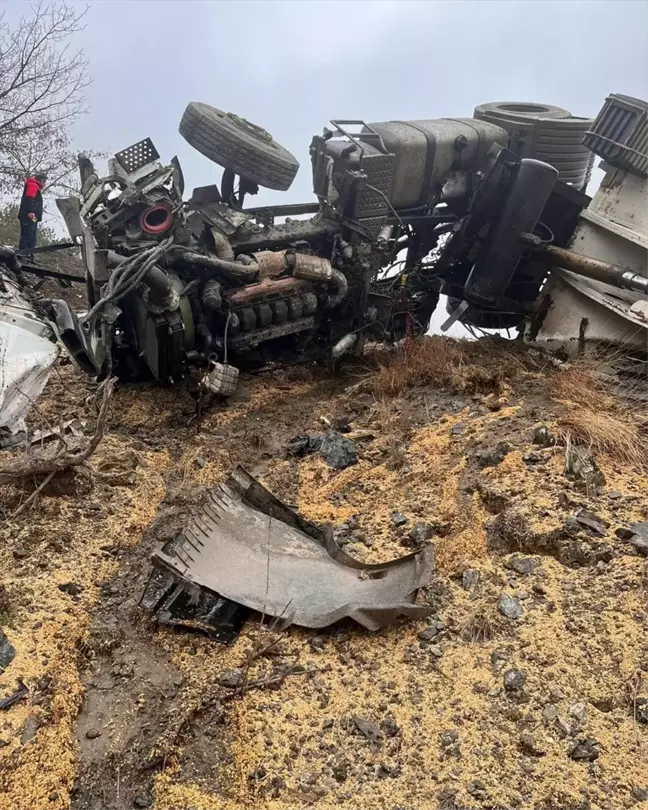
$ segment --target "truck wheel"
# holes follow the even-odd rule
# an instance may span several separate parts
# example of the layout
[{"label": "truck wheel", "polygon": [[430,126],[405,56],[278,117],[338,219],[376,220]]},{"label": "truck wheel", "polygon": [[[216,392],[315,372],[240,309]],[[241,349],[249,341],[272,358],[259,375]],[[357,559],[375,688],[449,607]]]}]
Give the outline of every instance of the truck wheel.
[{"label": "truck wheel", "polygon": [[288,190],[299,168],[299,163],[293,155],[273,140],[272,136],[261,128],[231,113],[227,113],[203,103],[191,102],[186,107],[179,126],[179,132],[187,142],[206,157],[224,167],[264,187],[279,190]]}]

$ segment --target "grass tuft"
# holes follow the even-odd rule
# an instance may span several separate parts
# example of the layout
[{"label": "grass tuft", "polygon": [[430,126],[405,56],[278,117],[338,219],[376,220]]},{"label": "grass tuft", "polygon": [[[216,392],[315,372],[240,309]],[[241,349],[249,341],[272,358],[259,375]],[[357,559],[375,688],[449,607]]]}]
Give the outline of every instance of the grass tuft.
[{"label": "grass tuft", "polygon": [[559,371],[552,379],[552,397],[564,406],[566,411],[558,420],[559,440],[583,445],[596,452],[607,455],[633,467],[644,467],[648,459],[645,435],[647,422],[645,410],[638,407],[611,390],[609,385],[593,364],[584,361]]}]

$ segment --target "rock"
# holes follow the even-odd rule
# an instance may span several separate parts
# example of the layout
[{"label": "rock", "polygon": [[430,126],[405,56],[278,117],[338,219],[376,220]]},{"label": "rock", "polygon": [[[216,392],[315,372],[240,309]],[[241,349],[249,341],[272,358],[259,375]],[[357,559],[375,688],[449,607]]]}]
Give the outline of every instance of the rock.
[{"label": "rock", "polygon": [[458,742],[459,736],[457,731],[453,729],[449,729],[441,733],[440,738],[440,744],[442,748],[447,748],[452,745]]},{"label": "rock", "polygon": [[462,575],[462,586],[467,590],[471,590],[476,587],[479,582],[480,578],[480,572],[476,569],[466,569]]},{"label": "rock", "polygon": [[310,435],[302,435],[294,437],[288,442],[286,449],[288,454],[299,457],[307,455],[320,450],[322,442],[322,436],[315,434]]},{"label": "rock", "polygon": [[579,484],[584,485],[588,492],[594,492],[600,487],[605,486],[606,480],[604,475],[598,466],[594,457],[589,451],[582,447],[575,445],[571,445],[568,449],[566,460],[566,474],[572,476]]},{"label": "rock", "polygon": [[83,591],[83,587],[76,583],[72,582],[64,583],[58,585],[59,590],[72,596],[77,596]]},{"label": "rock", "polygon": [[138,808],[146,808],[152,806],[153,801],[150,797],[143,795],[139,795],[134,798],[133,805]]},{"label": "rock", "polygon": [[596,760],[600,756],[597,748],[599,744],[594,738],[579,738],[570,750],[569,754],[570,758],[576,761],[580,761],[591,762]]},{"label": "rock", "polygon": [[[197,456],[194,460],[194,462],[198,468],[202,469],[205,467],[205,463],[206,463],[204,458],[200,456]],[[146,805],[141,805],[144,806],[148,806]]]},{"label": "rock", "polygon": [[523,456],[523,460],[526,464],[531,465],[544,464],[548,463],[550,456],[549,456],[537,451],[534,451],[527,453]]},{"label": "rock", "polygon": [[326,462],[332,469],[343,469],[357,463],[357,450],[355,442],[347,438],[340,433],[331,430],[322,440],[319,451]]},{"label": "rock", "polygon": [[571,727],[567,721],[559,715],[558,715],[556,719],[556,726],[562,736],[566,737],[573,735],[573,731]]},{"label": "rock", "polygon": [[553,704],[549,704],[543,708],[542,715],[543,721],[546,723],[551,723],[556,720],[558,715],[558,711],[557,707]]},{"label": "rock", "polygon": [[632,545],[644,556],[648,556],[648,523],[635,523],[628,527],[620,527],[615,530],[615,536],[620,539],[628,542]]},{"label": "rock", "polygon": [[550,685],[548,692],[549,701],[554,703],[558,703],[566,697],[563,691],[559,686],[555,685]]},{"label": "rock", "polygon": [[518,597],[513,597],[507,594],[501,594],[498,600],[497,607],[499,612],[506,617],[510,619],[519,619],[523,613],[523,609],[520,601]]},{"label": "rock", "polygon": [[502,667],[509,659],[510,656],[508,651],[502,648],[496,648],[491,654],[490,659],[493,666],[498,672]]},{"label": "rock", "polygon": [[648,698],[637,698],[635,703],[636,707],[636,717],[638,721],[644,724],[648,724]]},{"label": "rock", "polygon": [[645,557],[648,557],[648,540],[638,535],[634,535],[628,542],[635,547],[640,554]]},{"label": "rock", "polygon": [[594,707],[600,711],[606,713],[613,711],[614,707],[614,702],[611,698],[607,697],[602,697],[598,698],[592,698],[590,702],[591,702]]},{"label": "rock", "polygon": [[496,466],[501,463],[511,450],[510,445],[506,442],[500,442],[495,447],[484,450],[477,454],[477,460],[479,465],[483,468],[494,466]]},{"label": "rock", "polygon": [[[299,778],[299,782],[301,787],[306,788],[310,787],[316,784],[317,778],[315,774],[310,772],[304,772]],[[262,775],[257,773],[262,779],[265,775],[265,771]]]},{"label": "rock", "polygon": [[583,526],[598,536],[605,536],[607,533],[607,524],[595,514],[589,510],[581,509],[575,517],[575,519],[579,525]]},{"label": "rock", "polygon": [[538,757],[543,756],[547,753],[546,745],[537,737],[530,733],[525,733],[520,736],[519,743],[520,750],[529,755]]},{"label": "rock", "polygon": [[632,796],[639,802],[644,802],[648,801],[648,787],[644,789],[637,786],[632,787]]},{"label": "rock", "polygon": [[554,440],[549,428],[545,425],[537,425],[534,430],[532,441],[535,445],[543,447],[548,447],[552,445]]},{"label": "rock", "polygon": [[434,644],[429,646],[429,651],[433,656],[438,658],[442,657],[443,653],[443,652],[442,648],[438,645],[434,645]]},{"label": "rock", "polygon": [[389,738],[399,735],[401,730],[396,721],[391,715],[387,715],[382,721],[380,727],[385,737]]},{"label": "rock", "polygon": [[92,740],[97,738],[101,736],[102,732],[100,729],[94,728],[90,728],[92,729],[87,730],[85,734],[86,738]]},{"label": "rock", "polygon": [[375,742],[382,738],[383,734],[379,726],[375,723],[356,716],[351,719],[356,729],[366,738],[372,742]]},{"label": "rock", "polygon": [[408,519],[403,513],[399,512],[394,512],[391,517],[391,521],[394,527],[399,527],[405,525],[408,521]]},{"label": "rock", "polygon": [[29,556],[29,552],[21,545],[19,545],[14,548],[13,552],[13,556],[17,559],[23,559]]},{"label": "rock", "polygon": [[461,423],[456,423],[451,429],[450,433],[453,435],[459,435],[463,433],[465,429],[465,424]]},{"label": "rock", "polygon": [[611,491],[607,493],[607,495],[608,499],[613,500],[618,500],[622,498],[623,496],[621,492],[619,491]]},{"label": "rock", "polygon": [[222,686],[228,688],[236,688],[242,685],[244,680],[242,670],[238,668],[235,668],[227,670],[220,673],[218,677],[218,683]]},{"label": "rock", "polygon": [[563,529],[566,534],[570,537],[576,537],[580,534],[582,529],[581,525],[578,521],[574,516],[570,516],[564,521],[563,525]]},{"label": "rock", "polygon": [[430,642],[437,636],[439,631],[435,625],[430,625],[422,631],[417,634],[417,638],[425,644]]},{"label": "rock", "polygon": [[524,685],[526,681],[526,674],[518,669],[512,668],[505,671],[503,677],[504,688],[509,691],[515,691],[521,689]]},{"label": "rock", "polygon": [[408,537],[414,547],[419,547],[432,537],[434,533],[433,528],[430,524],[420,523],[414,526],[409,532]]},{"label": "rock", "polygon": [[648,522],[639,522],[630,525],[630,529],[634,535],[630,538],[630,542],[642,552],[644,556],[648,556]]},{"label": "rock", "polygon": [[331,766],[332,768],[333,778],[339,783],[343,783],[348,777],[349,764],[347,760],[335,758]]},{"label": "rock", "polygon": [[521,575],[530,574],[539,566],[540,562],[537,558],[526,556],[519,554],[514,554],[511,557],[504,561],[504,567]]},{"label": "rock", "polygon": [[22,731],[20,740],[21,744],[25,744],[33,740],[42,724],[40,718],[35,715],[30,715],[25,722]]},{"label": "rock", "polygon": [[466,789],[468,793],[472,796],[477,799],[486,799],[488,795],[487,790],[487,786],[482,780],[476,779],[468,783]]},{"label": "rock", "polygon": [[575,718],[579,723],[583,723],[586,720],[587,714],[586,704],[579,702],[578,703],[572,704],[569,709],[569,716]]},{"label": "rock", "polygon": [[6,669],[14,658],[15,656],[15,649],[1,628],[0,631],[0,670]]},{"label": "rock", "polygon": [[326,645],[326,638],[323,636],[315,636],[309,639],[309,646],[314,650],[319,652],[324,650]]}]

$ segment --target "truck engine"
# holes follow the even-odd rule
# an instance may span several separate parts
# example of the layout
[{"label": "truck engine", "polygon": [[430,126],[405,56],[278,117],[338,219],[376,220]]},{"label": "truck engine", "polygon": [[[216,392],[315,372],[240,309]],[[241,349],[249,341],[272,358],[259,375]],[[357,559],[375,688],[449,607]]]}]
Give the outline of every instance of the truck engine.
[{"label": "truck engine", "polygon": [[[146,375],[171,384],[183,378],[191,365],[206,369],[204,382],[215,393],[232,394],[240,366],[253,360],[309,359],[334,363],[345,354],[361,353],[365,340],[392,342],[425,333],[441,294],[448,295],[448,324],[458,320],[470,328],[517,328],[539,316],[537,302],[551,261],[571,271],[646,293],[645,277],[568,251],[579,215],[591,199],[585,193],[595,154],[585,144],[612,142],[606,121],[576,118],[560,108],[524,103],[496,103],[478,106],[474,117],[368,123],[360,120],[334,120],[309,146],[316,202],[256,208],[245,203],[260,187],[288,190],[299,168],[297,160],[262,128],[205,104],[191,102],[180,121],[180,134],[197,150],[223,167],[222,183],[197,188],[184,200],[184,179],[177,157],[164,166],[150,138],[131,145],[110,159],[108,176],[99,176],[89,159],[80,156],[81,194],[57,201],[74,243],[80,245],[86,270],[87,312],[77,316],[62,299],[43,302],[47,318],[75,363],[94,378],[116,373],[135,379]],[[2,261],[11,271],[30,270],[21,257],[5,250]],[[645,126],[645,111],[623,135],[628,138]]]}]

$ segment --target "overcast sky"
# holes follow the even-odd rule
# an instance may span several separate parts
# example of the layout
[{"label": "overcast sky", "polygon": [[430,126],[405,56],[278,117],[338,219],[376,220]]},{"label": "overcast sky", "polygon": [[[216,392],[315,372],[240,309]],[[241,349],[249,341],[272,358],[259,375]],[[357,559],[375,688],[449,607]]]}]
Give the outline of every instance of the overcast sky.
[{"label": "overcast sky", "polygon": [[470,116],[476,104],[494,100],[527,100],[561,105],[580,116],[595,115],[610,91],[648,98],[648,4],[643,0],[562,0],[482,2],[463,0],[420,2],[366,0],[209,2],[142,0],[92,2],[85,31],[79,37],[94,80],[90,93],[90,113],[74,128],[77,148],[117,150],[150,135],[164,160],[178,153],[189,189],[216,180],[221,171],[184,142],[176,130],[186,102],[199,100],[241,115],[269,130],[300,161],[301,169],[289,192],[262,191],[255,203],[310,200],[312,193],[308,149],[311,137],[333,118],[358,118],[370,121]]}]

